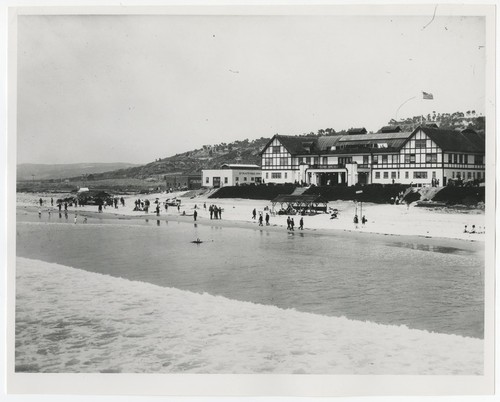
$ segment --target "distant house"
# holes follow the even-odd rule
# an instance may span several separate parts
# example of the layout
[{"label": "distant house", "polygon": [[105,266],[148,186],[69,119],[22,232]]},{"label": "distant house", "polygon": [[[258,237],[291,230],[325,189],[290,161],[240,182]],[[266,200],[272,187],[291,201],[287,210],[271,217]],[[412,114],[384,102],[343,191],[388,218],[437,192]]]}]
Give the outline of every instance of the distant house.
[{"label": "distant house", "polygon": [[262,179],[270,183],[299,183],[319,185],[347,185],[379,183],[383,184],[398,183],[422,186],[433,184],[446,185],[449,179],[482,180],[485,176],[485,143],[484,134],[468,129],[460,132],[424,126],[411,131],[381,132],[374,134],[341,135],[325,136],[313,139],[300,137],[276,135],[268,142],[260,153],[262,160]]},{"label": "distant house", "polygon": [[400,126],[399,125],[397,126],[386,126],[382,127],[379,131],[379,133],[392,133],[401,132],[402,130]]},{"label": "distant house", "polygon": [[347,131],[349,135],[353,135],[366,134],[367,132],[367,131],[364,127],[362,128],[354,128],[350,129]]},{"label": "distant house", "polygon": [[251,184],[257,184],[261,183],[262,174],[261,169],[258,165],[240,164],[224,164],[218,169],[206,169],[202,170],[202,187],[212,187],[217,188],[227,186],[231,186]]}]

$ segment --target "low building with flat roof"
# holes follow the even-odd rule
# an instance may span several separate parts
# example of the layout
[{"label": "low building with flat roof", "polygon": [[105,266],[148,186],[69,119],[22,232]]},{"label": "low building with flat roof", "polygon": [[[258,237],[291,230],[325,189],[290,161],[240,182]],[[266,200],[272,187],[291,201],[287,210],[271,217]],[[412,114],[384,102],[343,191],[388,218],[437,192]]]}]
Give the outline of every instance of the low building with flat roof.
[{"label": "low building with flat roof", "polygon": [[202,172],[202,187],[209,187],[218,188],[220,187],[254,184],[261,184],[262,172],[260,166],[249,164],[224,164],[218,169],[204,169]]}]

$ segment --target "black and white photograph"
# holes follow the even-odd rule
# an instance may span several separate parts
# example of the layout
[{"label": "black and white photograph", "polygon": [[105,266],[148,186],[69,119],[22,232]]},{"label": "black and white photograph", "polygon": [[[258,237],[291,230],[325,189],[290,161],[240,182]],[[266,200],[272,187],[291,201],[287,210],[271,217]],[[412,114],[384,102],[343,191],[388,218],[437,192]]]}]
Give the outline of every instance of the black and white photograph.
[{"label": "black and white photograph", "polygon": [[[311,392],[280,384],[275,392],[281,395],[347,395],[342,378],[354,384],[352,395],[395,394],[399,379],[416,381],[400,394],[419,395],[443,385],[445,394],[493,393],[495,182],[494,6],[465,5],[377,6],[369,7],[184,7],[176,8],[20,7],[9,10],[8,243],[7,277],[8,297],[7,375],[12,392],[55,392],[58,376],[95,374],[118,395],[130,389],[114,385],[134,374],[157,375],[175,389],[177,378],[185,382],[184,395],[197,394],[190,384],[205,375],[228,375],[245,382],[254,375],[272,385],[274,375],[285,375],[290,384],[315,381]],[[220,395],[240,393],[226,383]],[[241,394],[265,395],[244,385]],[[86,384],[73,376],[80,394]],[[371,385],[355,387],[371,377]]]}]

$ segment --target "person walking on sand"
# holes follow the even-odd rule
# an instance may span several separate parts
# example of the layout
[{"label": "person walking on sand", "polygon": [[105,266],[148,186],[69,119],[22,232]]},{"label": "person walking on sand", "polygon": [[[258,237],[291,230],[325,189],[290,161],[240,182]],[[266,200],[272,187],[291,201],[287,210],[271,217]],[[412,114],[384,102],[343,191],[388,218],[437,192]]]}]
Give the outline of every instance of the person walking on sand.
[{"label": "person walking on sand", "polygon": [[178,211],[179,213],[180,211],[180,205],[179,203],[177,207]]},{"label": "person walking on sand", "polygon": [[290,223],[290,230],[293,231],[294,231],[294,218],[291,218]]},{"label": "person walking on sand", "polygon": [[207,208],[206,207],[206,202],[205,201],[203,205],[205,212]]},{"label": "person walking on sand", "polygon": [[68,204],[66,201],[64,204],[64,209],[66,213],[68,209]]},{"label": "person walking on sand", "polygon": [[156,209],[156,215],[159,216],[160,214],[160,208],[159,204],[157,204]]},{"label": "person walking on sand", "polygon": [[302,216],[299,222],[299,229],[302,230],[303,230],[303,225],[304,223],[303,218]]},{"label": "person walking on sand", "polygon": [[195,222],[197,220],[197,216],[198,214],[196,210],[196,208],[193,215],[194,219]]},{"label": "person walking on sand", "polygon": [[256,209],[254,208],[252,212],[252,219],[254,219],[255,221],[256,217]]},{"label": "person walking on sand", "polygon": [[61,207],[62,207],[61,203],[58,203],[58,209],[60,213],[61,211]]},{"label": "person walking on sand", "polygon": [[263,217],[261,212],[259,215],[259,226],[263,226]]},{"label": "person walking on sand", "polygon": [[51,206],[55,205],[54,204],[53,198],[51,198]]},{"label": "person walking on sand", "polygon": [[43,202],[42,198],[40,198],[39,200],[40,208],[42,206]]},{"label": "person walking on sand", "polygon": [[266,213],[265,219],[266,223],[266,226],[269,226],[269,220],[270,216],[269,218],[269,213]]},{"label": "person walking on sand", "polygon": [[291,221],[289,215],[287,218],[287,230],[290,230],[291,225]]}]

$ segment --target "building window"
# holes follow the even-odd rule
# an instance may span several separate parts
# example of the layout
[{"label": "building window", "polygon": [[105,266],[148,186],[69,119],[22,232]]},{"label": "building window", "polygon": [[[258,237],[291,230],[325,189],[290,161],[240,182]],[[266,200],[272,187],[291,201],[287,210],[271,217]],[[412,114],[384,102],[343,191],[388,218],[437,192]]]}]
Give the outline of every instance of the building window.
[{"label": "building window", "polygon": [[382,164],[387,164],[388,162],[388,155],[382,155]]},{"label": "building window", "polygon": [[435,153],[426,154],[426,163],[437,163],[437,154]]},{"label": "building window", "polygon": [[250,181],[254,181],[254,177],[250,177]]},{"label": "building window", "polygon": [[477,165],[482,165],[483,163],[483,156],[481,155],[474,155],[474,164]]},{"label": "building window", "polygon": [[247,181],[247,177],[246,176],[242,178],[244,179],[242,180]]},{"label": "building window", "polygon": [[407,171],[405,171],[405,179],[409,179],[409,172]]},{"label": "building window", "polygon": [[383,177],[384,179],[388,179],[389,177],[389,172],[383,172]]},{"label": "building window", "polygon": [[[237,177],[239,176],[235,177],[235,181],[238,182],[239,181],[239,177]],[[266,174],[267,176],[267,173]]]},{"label": "building window", "polygon": [[426,139],[416,139],[415,142],[415,148],[425,148],[426,146]]},{"label": "building window", "polygon": [[266,179],[270,178],[269,177],[269,173],[267,171],[265,175]]},{"label": "building window", "polygon": [[453,154],[454,165],[455,164],[459,163],[458,162],[458,156],[457,154]]},{"label": "building window", "polygon": [[432,174],[432,178],[435,179],[436,179],[436,171],[433,171]]},{"label": "building window", "polygon": [[272,164],[272,159],[270,158],[265,158],[264,161],[264,165],[267,166],[271,166]]},{"label": "building window", "polygon": [[363,155],[363,164],[365,164],[365,165],[369,163],[369,156],[367,155]]},{"label": "building window", "polygon": [[224,177],[224,183],[227,184],[228,182],[228,177]]},{"label": "building window", "polygon": [[380,179],[380,172],[375,172],[375,177],[376,179]]},{"label": "building window", "polygon": [[319,157],[314,157],[314,162],[312,163],[316,164],[319,164]]},{"label": "building window", "polygon": [[416,179],[427,179],[427,172],[422,172],[416,171],[414,172],[413,173],[413,178]]},{"label": "building window", "polygon": [[280,153],[281,149],[281,147],[279,146],[272,146],[272,152],[273,154],[277,154]]},{"label": "building window", "polygon": [[286,166],[288,163],[288,158],[284,157],[281,157],[280,160],[280,165],[282,166]]},{"label": "building window", "polygon": [[461,154],[459,154],[459,164],[462,164],[463,162],[463,155]]},{"label": "building window", "polygon": [[467,172],[467,178],[470,179],[472,178],[472,172],[468,171],[470,172]]},{"label": "building window", "polygon": [[415,163],[416,158],[415,154],[405,154],[405,163]]},{"label": "building window", "polygon": [[391,172],[391,177],[392,179],[396,179],[396,172],[394,171]]},{"label": "building window", "polygon": [[303,157],[299,157],[298,159],[298,163],[300,164],[303,163],[304,159],[303,161]]},{"label": "building window", "polygon": [[327,165],[328,163],[328,159],[327,157],[323,157],[322,159],[322,163],[323,165]]},{"label": "building window", "polygon": [[373,164],[378,164],[378,155],[373,155]]},{"label": "building window", "polygon": [[455,173],[453,170],[452,175],[453,180],[455,177]]},{"label": "building window", "polygon": [[272,172],[271,174],[271,178],[276,179],[281,179],[281,172]]},{"label": "building window", "polygon": [[448,154],[448,163],[449,163],[451,164],[453,159],[453,155],[452,154]]},{"label": "building window", "polygon": [[307,157],[305,158],[306,164],[310,164],[311,162],[311,158],[309,157]]},{"label": "building window", "polygon": [[287,179],[287,172],[284,173],[284,178]]}]

